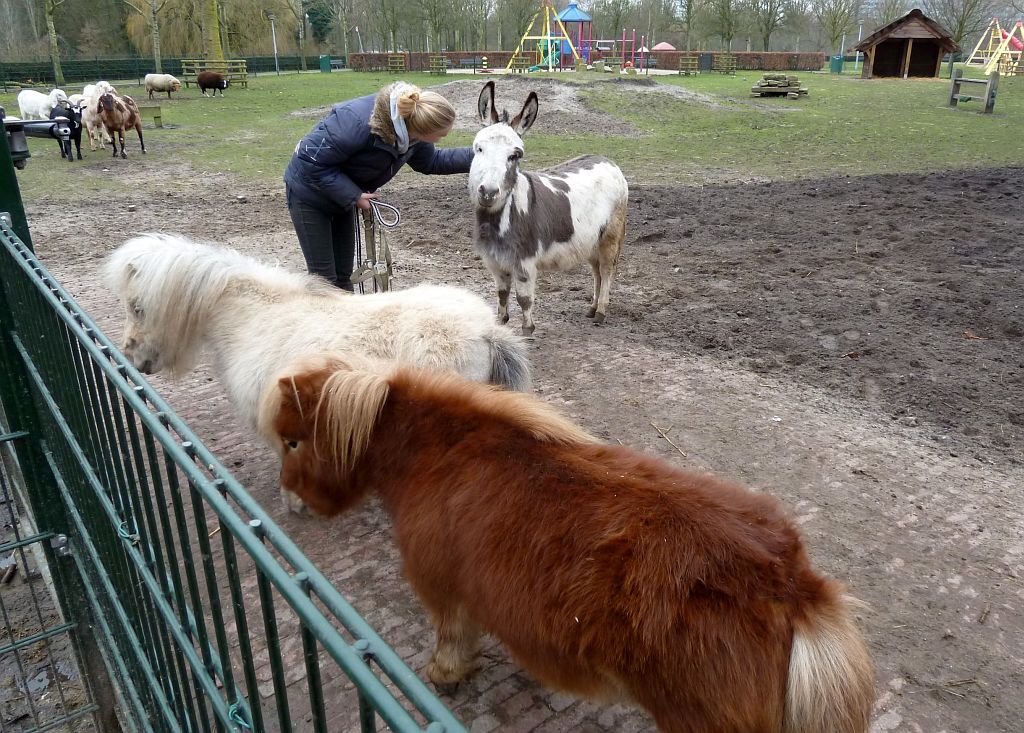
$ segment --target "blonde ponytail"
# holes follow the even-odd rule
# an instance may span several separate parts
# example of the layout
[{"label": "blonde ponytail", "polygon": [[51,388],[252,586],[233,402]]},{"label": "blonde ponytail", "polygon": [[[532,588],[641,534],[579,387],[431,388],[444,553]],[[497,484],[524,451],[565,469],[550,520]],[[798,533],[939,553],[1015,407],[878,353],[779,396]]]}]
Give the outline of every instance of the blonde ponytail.
[{"label": "blonde ponytail", "polygon": [[411,86],[403,90],[397,100],[397,108],[400,115],[406,122],[411,137],[419,137],[447,131],[454,124],[456,113],[450,102],[438,93]]}]

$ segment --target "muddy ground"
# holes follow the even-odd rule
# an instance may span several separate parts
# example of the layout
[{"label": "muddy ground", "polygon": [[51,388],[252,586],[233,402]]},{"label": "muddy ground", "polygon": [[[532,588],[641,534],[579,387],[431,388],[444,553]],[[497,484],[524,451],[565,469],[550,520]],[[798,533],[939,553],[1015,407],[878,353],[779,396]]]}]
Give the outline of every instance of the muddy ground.
[{"label": "muddy ground", "polygon": [[[537,393],[601,436],[745,483],[782,499],[801,526],[815,564],[871,605],[860,617],[877,664],[878,701],[873,731],[1019,731],[1024,717],[1022,450],[1024,439],[1024,289],[1019,213],[1024,205],[1024,169],[996,169],[915,175],[673,187],[631,181],[628,234],[606,326],[595,327],[585,316],[590,284],[589,268],[541,277],[534,316],[539,327],[531,345]],[[112,165],[146,192],[68,205],[54,197],[25,202],[37,250],[48,267],[115,338],[121,333],[119,307],[96,279],[100,257],[136,231],[164,230],[225,243],[257,257],[303,266],[279,185],[253,189],[226,176],[202,176],[185,167],[171,172],[138,156]],[[314,522],[286,514],[277,504],[274,462],[234,416],[213,376],[204,368],[176,383],[155,375],[153,382],[338,586],[422,676],[432,641],[424,615],[399,573],[386,518],[375,503],[332,522]],[[402,226],[389,235],[396,259],[396,288],[424,281],[459,284],[493,298],[491,279],[471,249],[471,219],[463,175],[436,179],[405,173],[382,193],[402,210]],[[446,700],[472,730],[650,730],[649,719],[622,706],[603,707],[547,692],[491,645],[480,676]],[[97,166],[78,166],[70,175],[110,175]],[[356,572],[342,560],[351,555],[369,558]],[[337,537],[359,537],[357,548]]]}]

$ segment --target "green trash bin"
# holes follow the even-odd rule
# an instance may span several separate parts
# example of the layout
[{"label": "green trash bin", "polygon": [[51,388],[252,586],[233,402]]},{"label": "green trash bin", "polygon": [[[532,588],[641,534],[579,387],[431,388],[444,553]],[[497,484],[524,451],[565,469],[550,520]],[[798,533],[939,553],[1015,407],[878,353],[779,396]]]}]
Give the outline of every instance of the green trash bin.
[{"label": "green trash bin", "polygon": [[844,57],[841,55],[835,55],[830,58],[830,72],[834,74],[841,74],[843,71],[843,67]]},{"label": "green trash bin", "polygon": [[321,72],[326,73],[330,73],[332,69],[331,66],[331,60],[329,55],[319,55],[319,68]]}]

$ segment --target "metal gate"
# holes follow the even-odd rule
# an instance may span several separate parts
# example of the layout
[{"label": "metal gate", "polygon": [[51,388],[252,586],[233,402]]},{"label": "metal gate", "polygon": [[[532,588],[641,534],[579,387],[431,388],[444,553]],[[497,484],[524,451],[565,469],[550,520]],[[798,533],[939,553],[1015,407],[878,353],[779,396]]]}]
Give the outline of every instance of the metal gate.
[{"label": "metal gate", "polygon": [[[0,444],[0,490],[17,536],[0,544],[0,563],[12,553],[21,575],[51,584],[59,607],[48,621],[41,608],[33,628],[15,628],[1,602],[0,661],[6,658],[26,712],[0,731],[86,730],[195,731],[374,731],[379,719],[395,730],[465,731],[461,724],[352,608],[166,404],[35,257],[31,248],[5,134],[0,136]],[[70,683],[34,697],[27,650],[36,648],[50,660],[48,675],[83,681],[81,696]],[[0,568],[0,600],[14,599]],[[19,497],[26,515],[15,521],[14,506]],[[66,642],[73,649],[62,659],[59,644]]]}]

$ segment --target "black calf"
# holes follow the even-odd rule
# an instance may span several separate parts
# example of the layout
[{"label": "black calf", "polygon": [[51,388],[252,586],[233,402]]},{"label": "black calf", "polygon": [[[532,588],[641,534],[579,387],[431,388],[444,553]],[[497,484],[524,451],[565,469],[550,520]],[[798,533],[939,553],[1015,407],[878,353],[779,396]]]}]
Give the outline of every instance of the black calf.
[{"label": "black calf", "polygon": [[57,106],[50,113],[51,120],[61,117],[68,119],[70,132],[70,136],[67,142],[58,140],[58,144],[61,151],[61,157],[66,159],[70,162],[74,161],[71,146],[74,142],[77,152],[77,158],[82,161],[81,147],[82,125],[82,112],[81,107],[75,106],[68,108]]}]

